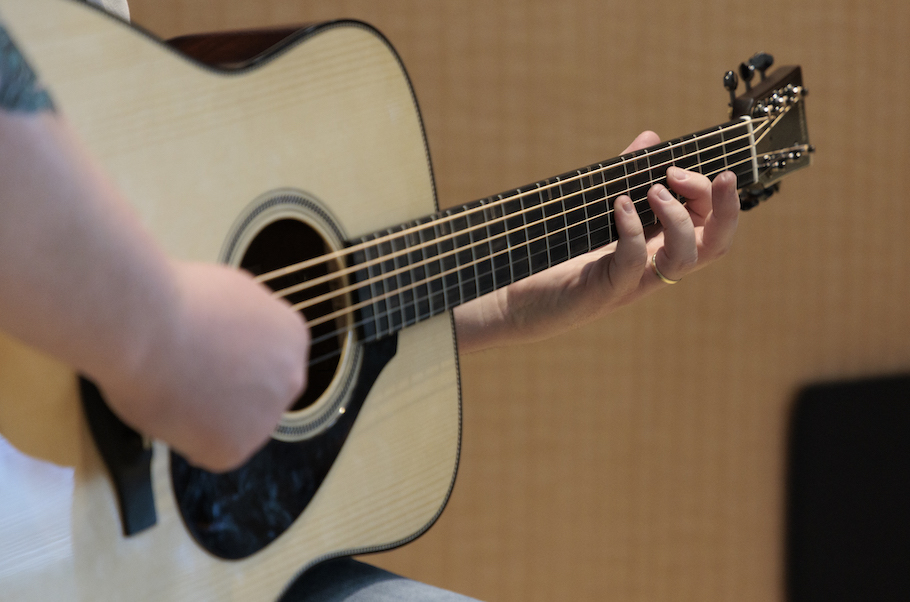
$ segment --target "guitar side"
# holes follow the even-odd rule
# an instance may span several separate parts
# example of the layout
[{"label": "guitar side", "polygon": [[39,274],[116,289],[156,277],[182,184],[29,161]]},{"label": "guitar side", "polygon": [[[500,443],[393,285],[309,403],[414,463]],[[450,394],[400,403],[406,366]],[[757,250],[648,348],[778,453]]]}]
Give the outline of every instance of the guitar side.
[{"label": "guitar side", "polygon": [[[265,192],[290,189],[316,200],[346,240],[435,211],[435,195],[420,119],[407,79],[395,54],[378,34],[362,25],[346,23],[315,29],[252,69],[233,73],[215,71],[187,60],[138,31],[82,4],[61,0],[0,0],[0,11],[12,35],[53,94],[63,114],[168,252],[184,260],[225,261],[226,240]],[[398,333],[397,352],[375,381],[348,439],[315,497],[291,528],[263,550],[240,561],[224,561],[204,551],[192,540],[175,506],[165,447],[156,443],[152,471],[158,521],[151,529],[124,538],[113,491],[81,412],[75,374],[71,370],[11,340],[0,338],[0,432],[10,444],[3,452],[3,476],[45,474],[40,484],[1,482],[0,505],[11,511],[0,525],[0,589],[15,599],[136,600],[274,600],[299,571],[331,555],[388,548],[412,539],[432,524],[448,498],[458,461],[460,410],[456,353],[451,321],[447,314]],[[17,491],[48,492],[53,499],[39,508],[16,496]]]}]

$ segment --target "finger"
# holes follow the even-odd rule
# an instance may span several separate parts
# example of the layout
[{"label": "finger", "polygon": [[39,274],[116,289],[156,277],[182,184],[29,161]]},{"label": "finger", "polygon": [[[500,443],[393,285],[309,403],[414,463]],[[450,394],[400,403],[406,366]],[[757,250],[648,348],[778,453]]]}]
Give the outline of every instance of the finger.
[{"label": "finger", "polygon": [[687,208],[673,197],[667,188],[661,185],[655,185],[648,191],[648,202],[663,227],[663,244],[657,251],[656,261],[659,266],[660,273],[670,280],[677,280],[696,268],[698,261],[698,250],[694,224]]},{"label": "finger", "polygon": [[641,279],[647,256],[647,245],[642,224],[635,207],[629,196],[624,195],[617,198],[614,204],[614,219],[617,228],[618,240],[615,251],[607,259],[608,263],[606,273],[610,286],[619,293],[623,294],[636,288]]},{"label": "finger", "polygon": [[704,259],[713,260],[726,253],[732,245],[740,212],[740,204],[736,186],[736,176],[730,172],[725,172],[716,177],[712,184],[712,211],[706,218],[701,238],[700,256]]},{"label": "finger", "polygon": [[692,216],[694,225],[702,226],[713,209],[712,200],[712,183],[706,176],[694,172],[683,170],[672,165],[667,171],[667,181],[670,188],[686,201],[687,207]]},{"label": "finger", "polygon": [[652,131],[644,131],[635,138],[635,139],[621,154],[625,154],[646,148],[660,143],[660,139],[658,135]]}]

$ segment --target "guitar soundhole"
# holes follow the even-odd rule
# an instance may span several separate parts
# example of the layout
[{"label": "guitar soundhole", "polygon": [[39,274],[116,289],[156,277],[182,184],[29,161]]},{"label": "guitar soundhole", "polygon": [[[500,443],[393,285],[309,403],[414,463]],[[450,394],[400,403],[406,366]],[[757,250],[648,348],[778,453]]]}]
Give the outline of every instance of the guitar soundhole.
[{"label": "guitar soundhole", "polygon": [[[241,267],[256,275],[260,275],[324,255],[332,251],[320,235],[307,224],[295,219],[281,219],[268,225],[259,232],[249,246],[240,263]],[[292,409],[296,412],[308,408],[318,401],[330,386],[337,371],[344,347],[346,330],[343,318],[339,318],[311,327],[311,338],[313,342],[310,353],[310,362],[307,391],[297,400]],[[284,291],[305,282],[312,282],[340,268],[337,261],[316,264],[264,283],[275,291]],[[339,282],[335,280],[314,285],[283,297],[293,305],[325,295],[339,288]],[[343,294],[302,309],[304,315],[310,323],[317,318],[334,312],[343,307]]]}]

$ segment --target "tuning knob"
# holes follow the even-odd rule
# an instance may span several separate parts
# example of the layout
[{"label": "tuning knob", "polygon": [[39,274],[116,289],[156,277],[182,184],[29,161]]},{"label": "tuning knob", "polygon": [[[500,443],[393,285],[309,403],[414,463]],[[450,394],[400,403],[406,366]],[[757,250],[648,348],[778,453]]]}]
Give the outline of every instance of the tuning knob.
[{"label": "tuning knob", "polygon": [[750,59],[750,63],[760,72],[762,81],[766,79],[766,71],[774,64],[774,59],[772,55],[763,52],[759,52]]},{"label": "tuning knob", "polygon": [[736,90],[738,86],[739,80],[735,72],[731,70],[726,72],[723,79],[724,88],[730,93],[730,106],[733,106],[736,96]]},{"label": "tuning knob", "polygon": [[742,62],[739,68],[740,75],[745,84],[746,91],[751,91],[751,81],[754,77],[756,68],[752,61]]}]

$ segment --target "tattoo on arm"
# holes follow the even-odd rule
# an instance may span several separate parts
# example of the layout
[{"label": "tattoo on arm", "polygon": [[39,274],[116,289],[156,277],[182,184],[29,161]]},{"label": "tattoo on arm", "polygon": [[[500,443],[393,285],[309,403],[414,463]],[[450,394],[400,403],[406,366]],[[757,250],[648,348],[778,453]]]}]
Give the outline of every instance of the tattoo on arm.
[{"label": "tattoo on arm", "polygon": [[9,36],[1,21],[0,23],[0,110],[15,111],[30,113],[45,111],[55,112],[55,108],[49,93],[39,83],[36,75]]}]

